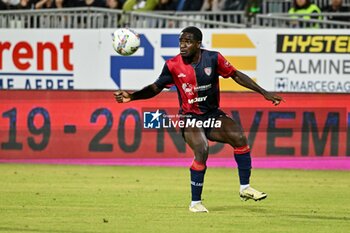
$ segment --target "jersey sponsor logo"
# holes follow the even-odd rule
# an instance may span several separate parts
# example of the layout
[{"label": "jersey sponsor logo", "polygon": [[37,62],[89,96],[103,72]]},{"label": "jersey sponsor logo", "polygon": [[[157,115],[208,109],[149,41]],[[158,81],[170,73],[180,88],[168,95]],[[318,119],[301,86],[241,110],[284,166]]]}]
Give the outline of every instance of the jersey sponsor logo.
[{"label": "jersey sponsor logo", "polygon": [[194,95],[193,90],[192,84],[188,83],[183,83],[182,85],[183,91],[184,89],[185,94]]},{"label": "jersey sponsor logo", "polygon": [[182,86],[182,88],[186,94],[193,95],[194,95],[194,92],[204,91],[209,90],[212,86],[212,84],[205,85],[199,86],[194,86],[193,88],[193,85],[189,83],[183,83]]},{"label": "jersey sponsor logo", "polygon": [[179,78],[185,78],[187,76],[183,73],[181,73],[176,76]]},{"label": "jersey sponsor logo", "polygon": [[206,100],[207,98],[207,96],[203,96],[205,97],[197,97],[192,99],[188,99],[188,103],[191,104],[198,102],[202,102]]},{"label": "jersey sponsor logo", "polygon": [[209,90],[212,86],[212,84],[207,84],[209,85],[195,86],[194,88],[195,93],[196,92]]},{"label": "jersey sponsor logo", "polygon": [[206,67],[205,66],[204,71],[208,77],[209,76],[210,76],[212,72],[212,68],[210,67]]}]

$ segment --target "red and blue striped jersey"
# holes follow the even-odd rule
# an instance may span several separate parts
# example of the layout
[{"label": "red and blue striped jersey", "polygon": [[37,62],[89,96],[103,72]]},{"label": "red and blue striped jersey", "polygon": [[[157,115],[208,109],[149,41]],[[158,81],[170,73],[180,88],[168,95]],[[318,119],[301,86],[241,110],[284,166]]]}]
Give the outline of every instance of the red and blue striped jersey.
[{"label": "red and blue striped jersey", "polygon": [[220,98],[219,91],[219,75],[227,79],[235,74],[236,70],[219,52],[206,50],[202,49],[200,61],[198,64],[185,64],[182,57],[180,54],[171,59],[167,60],[159,77],[155,82],[158,88],[162,89],[171,87],[171,86],[175,85],[177,90],[180,104],[180,113],[184,114],[188,113],[203,114],[219,108]]}]

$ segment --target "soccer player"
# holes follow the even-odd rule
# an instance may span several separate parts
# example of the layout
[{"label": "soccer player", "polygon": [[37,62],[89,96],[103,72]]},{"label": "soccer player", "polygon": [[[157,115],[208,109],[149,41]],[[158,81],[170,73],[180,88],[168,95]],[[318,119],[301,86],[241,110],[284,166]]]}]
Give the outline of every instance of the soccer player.
[{"label": "soccer player", "polygon": [[261,87],[246,75],[236,69],[218,52],[201,49],[202,31],[196,27],[190,26],[183,29],[180,34],[179,39],[180,54],[171,59],[167,60],[159,77],[154,83],[149,85],[138,91],[131,93],[121,90],[114,92],[115,98],[118,103],[125,103],[136,100],[152,98],[158,94],[165,88],[175,85],[179,96],[180,106],[180,114],[190,116],[199,121],[204,121],[210,119],[215,119],[221,121],[221,127],[216,128],[188,127],[182,129],[184,139],[193,151],[194,155],[194,159],[190,167],[191,186],[192,200],[188,209],[193,212],[208,212],[201,199],[205,173],[207,168],[206,164],[208,157],[208,140],[230,144],[234,150],[234,157],[238,167],[238,172],[240,183],[240,189],[239,194],[242,200],[261,200],[267,197],[267,194],[256,190],[250,187],[251,163],[250,149],[248,145],[247,139],[240,125],[219,109],[219,76],[226,78],[230,77],[239,84],[261,94],[266,100],[271,101],[274,105],[278,105],[284,99],[279,96],[268,92]]}]

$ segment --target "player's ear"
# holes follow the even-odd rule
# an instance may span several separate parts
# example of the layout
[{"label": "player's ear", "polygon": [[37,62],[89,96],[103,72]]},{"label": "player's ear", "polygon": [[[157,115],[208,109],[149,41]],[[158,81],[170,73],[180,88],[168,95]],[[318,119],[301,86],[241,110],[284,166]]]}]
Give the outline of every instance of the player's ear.
[{"label": "player's ear", "polygon": [[201,46],[201,41],[198,41],[197,46],[198,50]]}]

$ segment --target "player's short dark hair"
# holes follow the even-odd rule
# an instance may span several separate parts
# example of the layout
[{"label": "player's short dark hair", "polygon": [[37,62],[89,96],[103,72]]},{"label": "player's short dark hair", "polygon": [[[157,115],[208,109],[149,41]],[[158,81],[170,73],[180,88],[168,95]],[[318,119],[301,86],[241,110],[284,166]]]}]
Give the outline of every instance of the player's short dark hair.
[{"label": "player's short dark hair", "polygon": [[200,41],[202,41],[202,37],[203,37],[202,33],[200,29],[194,26],[189,26],[185,28],[180,32],[184,33],[185,32],[193,34],[195,40]]}]

